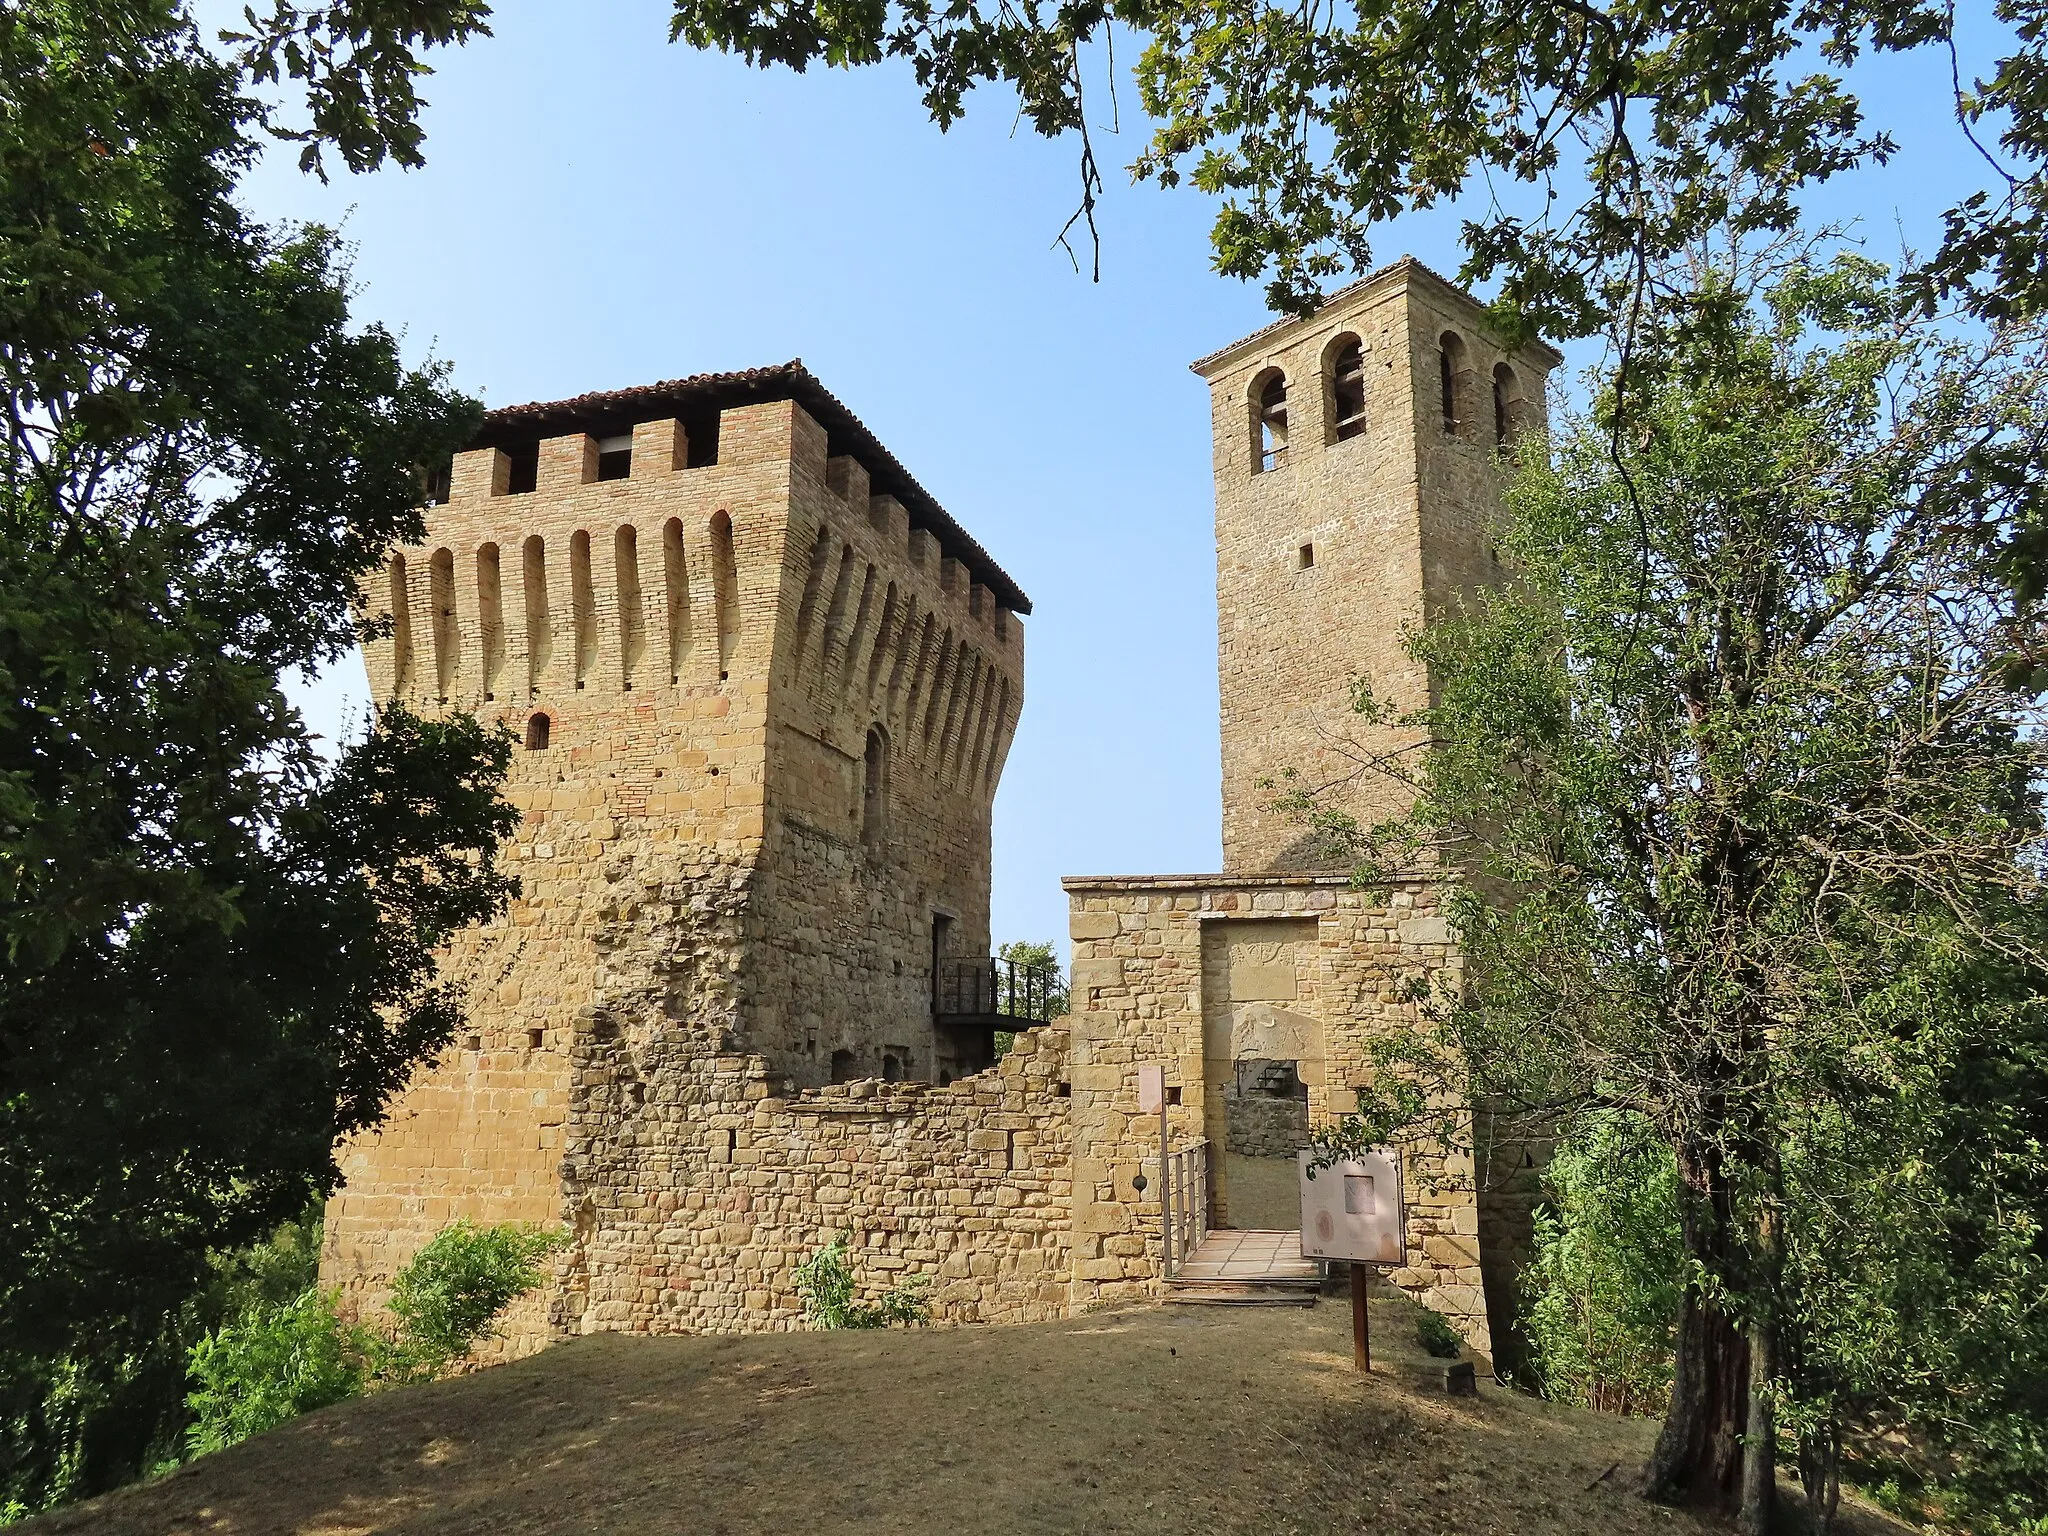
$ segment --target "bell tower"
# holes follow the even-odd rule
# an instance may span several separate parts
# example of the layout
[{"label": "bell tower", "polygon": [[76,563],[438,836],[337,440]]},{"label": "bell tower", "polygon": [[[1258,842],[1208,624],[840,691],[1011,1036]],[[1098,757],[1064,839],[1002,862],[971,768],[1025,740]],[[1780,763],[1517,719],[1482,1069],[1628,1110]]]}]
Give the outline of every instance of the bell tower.
[{"label": "bell tower", "polygon": [[1388,728],[1367,729],[1351,709],[1353,680],[1369,677],[1377,694],[1403,710],[1426,703],[1431,680],[1405,650],[1405,635],[1499,573],[1487,528],[1501,496],[1500,452],[1520,433],[1544,425],[1544,380],[1562,356],[1540,341],[1509,351],[1494,340],[1483,305],[1412,259],[1404,259],[1333,295],[1313,316],[1280,321],[1192,365],[1211,387],[1216,516],[1224,870],[1230,874],[1312,871],[1341,863],[1271,802],[1291,783],[1323,791],[1327,801],[1368,821],[1401,809],[1390,784],[1358,767],[1358,750],[1393,751],[1412,744]]}]

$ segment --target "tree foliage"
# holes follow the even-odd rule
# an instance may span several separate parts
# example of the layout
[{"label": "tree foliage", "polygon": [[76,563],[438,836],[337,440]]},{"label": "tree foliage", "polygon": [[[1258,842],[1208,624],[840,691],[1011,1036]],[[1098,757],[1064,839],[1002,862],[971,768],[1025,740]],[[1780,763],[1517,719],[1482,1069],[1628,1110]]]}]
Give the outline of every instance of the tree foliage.
[{"label": "tree foliage", "polygon": [[1529,1299],[1523,1323],[1530,1345],[1532,1385],[1546,1397],[1620,1414],[1660,1414],[1667,1406],[1684,1263],[1678,1220],[1675,1172],[1668,1147],[1650,1126],[1631,1116],[1598,1114],[1585,1117],[1556,1151],[1543,1175],[1547,1200],[1536,1216],[1534,1261],[1522,1278]]},{"label": "tree foliage", "polygon": [[[0,1339],[0,1420],[29,1427],[0,1450],[0,1482],[19,1503],[102,1487],[137,1470],[183,1367],[182,1316],[209,1279],[209,1255],[253,1243],[334,1183],[334,1141],[375,1123],[387,1098],[453,1031],[457,997],[434,976],[432,953],[453,931],[499,911],[513,885],[493,861],[515,815],[497,796],[510,740],[467,719],[423,721],[395,708],[329,763],[280,689],[286,673],[331,662],[358,639],[355,587],[393,542],[421,536],[421,471],[464,441],[479,415],[435,367],[407,368],[390,333],[352,320],[343,252],[330,231],[263,228],[233,198],[268,121],[237,66],[208,53],[182,4],[29,2],[0,8],[0,362],[7,450],[0,468]],[[307,13],[301,27],[369,49],[309,65],[338,102],[360,83],[370,104],[346,133],[316,107],[316,128],[361,156],[411,118],[412,97],[368,77],[432,34],[447,7],[372,5]]]},{"label": "tree foliage", "polygon": [[[1440,1031],[1385,1047],[1386,1089],[1336,1140],[1373,1140],[1422,1113],[1448,1131],[1464,1096],[1552,1118],[1621,1113],[1654,1128],[1673,1158],[1686,1263],[1670,1408],[1648,1480],[1658,1496],[1741,1509],[1748,1529],[1769,1528],[1776,1423],[1798,1431],[1809,1472],[1825,1485],[1847,1398],[1830,1379],[1845,1322],[1832,1286],[1854,1230],[1873,1265],[1899,1227],[1872,1207],[1876,1159],[1930,1143],[1942,1115],[2009,1115],[2010,1105],[1949,1101],[1947,1082],[1999,1058],[2000,1007],[1955,1008],[1925,978],[1997,965],[2028,978],[2038,969],[2040,584],[2024,550],[2039,522],[2048,358],[2038,325],[2005,323],[1979,339],[1931,323],[1867,261],[1792,265],[1758,294],[1732,287],[1727,263],[1704,259],[1689,277],[1702,297],[1685,326],[1651,333],[1635,364],[1643,390],[1625,429],[1616,431],[1611,393],[1548,446],[1527,443],[1499,537],[1517,578],[1411,639],[1436,680],[1437,699],[1405,710],[1361,687],[1362,713],[1422,731],[1427,753],[1360,754],[1361,772],[1390,775],[1415,795],[1413,814],[1367,828],[1309,797],[1301,807],[1326,835],[1352,843],[1368,881],[1447,859],[1472,876],[1452,904],[1476,980],[1471,996],[1439,1000]],[[2037,1212],[2023,1133],[2003,1138],[2002,1197]],[[1980,1282],[2032,1296],[2022,1235]],[[1860,1350],[1859,1384],[1897,1364],[1909,1327]]]},{"label": "tree foliage", "polygon": [[[932,118],[944,129],[960,117],[975,86],[999,82],[1015,89],[1023,115],[1041,135],[1079,137],[1085,216],[1100,185],[1089,124],[1087,48],[1136,34],[1138,94],[1154,130],[1132,173],[1171,186],[1184,181],[1224,200],[1211,233],[1218,270],[1245,279],[1265,276],[1275,309],[1310,309],[1332,275],[1369,264],[1371,226],[1459,195],[1480,177],[1541,193],[1540,212],[1495,201],[1465,222],[1468,279],[1501,279],[1502,307],[1555,336],[1589,335],[1669,257],[1733,219],[1755,229],[1791,227],[1797,187],[1888,156],[1898,147],[1883,124],[1872,125],[1840,73],[1866,53],[1952,47],[1955,9],[1943,0],[1862,0],[1848,5],[1745,0],[1705,8],[1651,0],[1474,0],[1456,5],[1394,0],[1354,6],[1243,5],[1232,0],[1065,0],[1041,6],[982,3],[676,0],[673,35],[762,64],[851,66],[907,58]],[[2041,170],[2048,142],[2048,20],[2036,0],[1998,0],[1995,11],[2015,40],[1984,81],[1956,80],[1955,114],[1983,148],[1990,191],[1957,203],[1928,276],[1932,289],[1965,291],[1990,314],[2025,313],[2048,297]],[[1782,191],[1766,201],[1733,196],[1728,160]]]},{"label": "tree foliage", "polygon": [[390,1332],[342,1318],[334,1293],[320,1290],[311,1271],[296,1290],[282,1295],[256,1294],[197,1342],[189,1354],[187,1454],[198,1456],[217,1451],[300,1415],[376,1388],[433,1380],[466,1358],[480,1340],[495,1336],[496,1322],[508,1305],[544,1281],[537,1261],[563,1246],[567,1234],[515,1223],[482,1226],[463,1220],[441,1230],[394,1277]]}]

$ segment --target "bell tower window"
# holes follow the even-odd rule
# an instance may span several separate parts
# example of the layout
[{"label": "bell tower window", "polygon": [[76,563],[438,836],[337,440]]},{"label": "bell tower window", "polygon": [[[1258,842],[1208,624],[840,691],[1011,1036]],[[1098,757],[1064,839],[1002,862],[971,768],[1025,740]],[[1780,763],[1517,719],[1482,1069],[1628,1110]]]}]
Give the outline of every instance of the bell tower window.
[{"label": "bell tower window", "polygon": [[1288,443],[1287,387],[1284,375],[1276,369],[1262,376],[1255,386],[1254,399],[1255,472],[1271,472],[1285,463]]},{"label": "bell tower window", "polygon": [[1331,370],[1331,405],[1335,440],[1346,441],[1363,433],[1366,426],[1365,391],[1365,373],[1362,346],[1358,338],[1346,338],[1337,350]]}]

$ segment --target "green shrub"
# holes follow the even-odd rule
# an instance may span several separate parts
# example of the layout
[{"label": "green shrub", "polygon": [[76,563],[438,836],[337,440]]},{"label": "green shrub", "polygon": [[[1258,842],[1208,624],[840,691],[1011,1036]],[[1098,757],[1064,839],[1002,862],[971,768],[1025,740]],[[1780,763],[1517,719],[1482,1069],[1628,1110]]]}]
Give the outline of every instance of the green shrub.
[{"label": "green shrub", "polygon": [[921,1325],[929,1320],[929,1305],[923,1294],[924,1278],[885,1292],[877,1303],[862,1303],[855,1300],[856,1282],[848,1256],[848,1238],[842,1234],[835,1236],[826,1248],[797,1266],[793,1274],[795,1286],[804,1303],[806,1321],[813,1328],[823,1330],[885,1328],[894,1324]]},{"label": "green shrub", "polygon": [[1523,1275],[1529,1303],[1525,1320],[1535,1386],[1545,1397],[1627,1415],[1663,1412],[1670,1388],[1683,1269],[1675,1168],[1668,1150],[1638,1118],[1612,1113],[1588,1120],[1559,1146],[1546,1174],[1548,1203],[1536,1213],[1536,1258]]},{"label": "green shrub", "polygon": [[481,1339],[496,1336],[495,1320],[510,1303],[539,1285],[545,1277],[539,1261],[565,1245],[566,1234],[515,1223],[481,1227],[465,1219],[446,1227],[416,1253],[395,1279],[388,1307],[398,1322],[397,1336],[378,1374],[396,1381],[428,1380],[465,1356]]},{"label": "green shrub", "polygon": [[1427,1353],[1436,1358],[1456,1359],[1462,1351],[1462,1338],[1446,1316],[1432,1309],[1423,1308],[1417,1320],[1416,1334],[1418,1342]]},{"label": "green shrub", "polygon": [[186,1399],[193,1418],[186,1435],[188,1453],[195,1456],[219,1450],[301,1414],[362,1393],[366,1384],[374,1347],[366,1330],[343,1322],[336,1310],[333,1295],[314,1288],[282,1304],[261,1305],[203,1337],[190,1352],[189,1369],[193,1387]]},{"label": "green shrub", "polygon": [[565,1235],[513,1224],[481,1228],[465,1219],[442,1230],[397,1274],[389,1306],[398,1324],[393,1338],[340,1319],[333,1295],[309,1287],[278,1301],[274,1294],[294,1276],[309,1274],[304,1236],[281,1235],[268,1252],[255,1252],[236,1281],[246,1305],[240,1314],[202,1338],[189,1354],[187,1453],[195,1456],[218,1450],[308,1411],[381,1387],[433,1379],[488,1335],[503,1308],[544,1279],[537,1261],[564,1244]]}]

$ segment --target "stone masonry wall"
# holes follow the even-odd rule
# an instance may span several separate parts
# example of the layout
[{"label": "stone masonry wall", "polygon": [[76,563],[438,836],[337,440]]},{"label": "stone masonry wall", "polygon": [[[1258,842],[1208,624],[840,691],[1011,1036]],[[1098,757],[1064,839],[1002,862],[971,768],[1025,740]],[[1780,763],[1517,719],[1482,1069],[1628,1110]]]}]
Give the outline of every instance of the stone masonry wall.
[{"label": "stone masonry wall", "polygon": [[[1220,1148],[1226,1131],[1223,1093],[1234,1057],[1299,1060],[1315,1125],[1350,1108],[1349,1091],[1367,1079],[1367,1049],[1374,1035],[1421,1024],[1402,988],[1417,976],[1442,976],[1453,986],[1462,967],[1431,881],[1406,882],[1380,904],[1339,876],[1079,877],[1067,879],[1074,956],[1072,1038],[1076,1301],[1156,1294],[1160,1285],[1158,1204],[1135,1192],[1134,1174],[1157,1178],[1157,1121],[1137,1114],[1136,1067],[1159,1060],[1180,1102],[1167,1111],[1176,1141],[1204,1137]],[[1410,1246],[1406,1264],[1387,1273],[1390,1283],[1449,1316],[1482,1355],[1492,1348],[1479,1251],[1480,1215],[1470,1153],[1419,1142],[1405,1150]],[[1211,1215],[1228,1222],[1226,1188]]]},{"label": "stone masonry wall", "polygon": [[855,1272],[871,1291],[922,1277],[937,1322],[1022,1322],[1065,1315],[1068,1303],[1070,1194],[1065,1031],[1053,1026],[1026,1032],[995,1068],[946,1086],[868,1081],[792,1092],[756,1057],[632,1045],[631,1029],[596,1038],[578,1054],[578,1076],[602,1093],[623,1080],[639,1086],[580,1118],[564,1168],[577,1235],[553,1318],[558,1331],[725,1332],[796,1328],[802,1313],[791,1271],[841,1232],[850,1235]]}]

